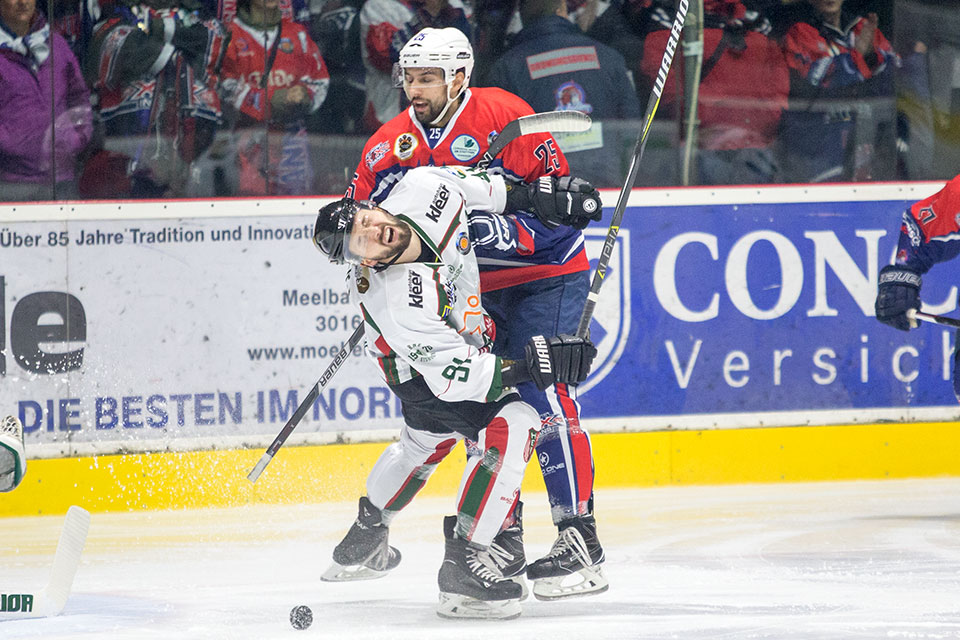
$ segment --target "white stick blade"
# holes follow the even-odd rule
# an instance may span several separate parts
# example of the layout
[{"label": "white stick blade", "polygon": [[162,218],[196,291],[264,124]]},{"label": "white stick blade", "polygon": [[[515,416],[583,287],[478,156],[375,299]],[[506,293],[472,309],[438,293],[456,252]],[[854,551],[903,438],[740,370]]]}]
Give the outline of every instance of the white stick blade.
[{"label": "white stick blade", "polygon": [[582,112],[569,110],[571,111],[556,111],[533,114],[519,118],[520,130],[521,135],[542,132],[558,133],[563,132],[578,132],[585,131],[590,128],[592,123],[591,118]]},{"label": "white stick blade", "polygon": [[59,614],[65,605],[70,593],[86,541],[90,523],[90,513],[78,506],[71,506],[68,510],[63,529],[58,544],[47,592],[55,611],[54,615]]},{"label": "white stick blade", "polygon": [[51,573],[49,585],[44,589],[31,593],[0,586],[0,620],[37,618],[59,615],[66,605],[79,564],[89,529],[90,515],[87,511],[77,506],[71,506],[68,510],[58,544]]},{"label": "white stick blade", "polygon": [[255,483],[269,462],[270,462],[273,456],[268,453],[264,453],[256,464],[254,468],[248,473],[247,478],[251,483]]}]

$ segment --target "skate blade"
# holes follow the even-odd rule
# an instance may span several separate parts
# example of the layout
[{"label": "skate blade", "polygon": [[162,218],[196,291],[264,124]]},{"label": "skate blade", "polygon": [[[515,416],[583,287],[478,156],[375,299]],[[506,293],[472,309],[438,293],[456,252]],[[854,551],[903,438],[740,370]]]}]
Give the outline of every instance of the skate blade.
[{"label": "skate blade", "polygon": [[542,578],[534,581],[533,592],[536,599],[543,601],[548,601],[580,596],[597,594],[607,591],[609,587],[609,581],[603,576],[601,566],[585,567],[579,571],[569,575],[547,578]]},{"label": "skate blade", "polygon": [[368,567],[364,565],[343,565],[333,562],[329,568],[321,575],[321,581],[330,582],[344,582],[377,579],[386,576],[390,570],[379,571]]},{"label": "skate blade", "polygon": [[476,619],[509,620],[521,616],[522,610],[518,599],[487,601],[479,600],[458,594],[441,592],[439,596],[439,603],[437,609],[438,616],[449,619]]}]

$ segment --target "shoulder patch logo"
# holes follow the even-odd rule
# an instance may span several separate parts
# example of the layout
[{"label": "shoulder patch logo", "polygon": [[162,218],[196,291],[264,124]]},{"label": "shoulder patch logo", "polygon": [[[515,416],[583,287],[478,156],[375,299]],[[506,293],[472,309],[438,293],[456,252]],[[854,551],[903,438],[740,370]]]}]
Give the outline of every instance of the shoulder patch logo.
[{"label": "shoulder patch logo", "polygon": [[475,138],[466,134],[462,134],[454,139],[450,146],[451,154],[458,160],[464,162],[471,160],[479,154],[480,149],[479,144]]},{"label": "shoulder patch logo", "polygon": [[364,161],[369,170],[373,170],[373,167],[388,153],[390,146],[388,141],[383,141],[373,147],[365,156]]},{"label": "shoulder patch logo", "polygon": [[456,239],[456,247],[459,253],[466,255],[470,251],[471,245],[468,234],[465,232],[461,232]]},{"label": "shoulder patch logo", "polygon": [[414,135],[408,132],[405,132],[398,136],[395,142],[393,151],[395,156],[402,161],[411,158],[418,145],[418,141]]}]

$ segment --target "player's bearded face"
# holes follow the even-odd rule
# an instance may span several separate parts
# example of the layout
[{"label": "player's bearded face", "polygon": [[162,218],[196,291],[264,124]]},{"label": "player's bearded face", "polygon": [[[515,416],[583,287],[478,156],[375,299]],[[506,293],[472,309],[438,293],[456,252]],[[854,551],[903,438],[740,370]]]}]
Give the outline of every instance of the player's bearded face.
[{"label": "player's bearded face", "polygon": [[349,253],[363,263],[372,266],[378,263],[386,263],[406,250],[411,240],[411,229],[406,223],[382,209],[370,209],[364,208],[357,213],[350,234],[347,248]]},{"label": "player's bearded face", "polygon": [[446,106],[448,88],[444,80],[444,72],[438,68],[405,68],[404,73],[403,86],[407,97],[410,101],[417,119],[420,123],[429,123],[435,120]]}]

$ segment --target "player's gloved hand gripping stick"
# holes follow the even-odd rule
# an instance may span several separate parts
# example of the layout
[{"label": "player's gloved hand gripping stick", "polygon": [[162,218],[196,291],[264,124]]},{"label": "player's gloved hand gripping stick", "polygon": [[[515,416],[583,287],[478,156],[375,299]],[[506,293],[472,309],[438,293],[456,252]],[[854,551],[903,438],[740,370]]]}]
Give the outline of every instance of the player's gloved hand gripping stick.
[{"label": "player's gloved hand gripping stick", "polygon": [[[591,119],[585,114],[575,111],[554,111],[523,116],[507,124],[477,164],[479,169],[486,169],[495,157],[511,142],[521,136],[536,133],[577,132],[588,130],[591,125]],[[356,346],[360,343],[363,333],[363,324],[360,324],[324,371],[321,376],[247,476],[248,480],[255,482],[318,397],[320,393]]]}]

